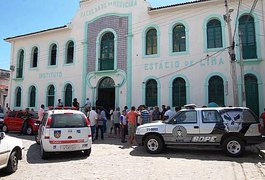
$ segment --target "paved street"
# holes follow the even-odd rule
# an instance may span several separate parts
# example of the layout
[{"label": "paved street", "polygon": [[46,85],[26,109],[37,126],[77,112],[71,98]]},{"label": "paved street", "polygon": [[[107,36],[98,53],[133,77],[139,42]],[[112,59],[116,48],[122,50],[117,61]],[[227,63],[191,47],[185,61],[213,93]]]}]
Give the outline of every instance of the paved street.
[{"label": "paved street", "polygon": [[[193,179],[221,179],[234,180],[232,179],[242,180],[246,179],[249,180],[253,179],[258,180],[265,179],[265,166],[262,160],[258,155],[248,151],[245,156],[241,158],[231,158],[224,155],[221,151],[214,148],[192,148],[186,147],[166,149],[163,154],[155,155],[151,155],[146,153],[143,147],[130,146],[121,144],[119,139],[111,138],[107,138],[103,141],[100,140],[93,144],[91,156],[87,158],[78,153],[54,154],[47,160],[40,159],[40,147],[34,142],[34,136],[23,136],[23,142],[26,149],[23,160],[19,162],[19,167],[17,172],[8,176],[0,172],[0,179],[6,180],[35,179],[124,179]],[[13,136],[17,136],[17,134],[10,134]]]}]

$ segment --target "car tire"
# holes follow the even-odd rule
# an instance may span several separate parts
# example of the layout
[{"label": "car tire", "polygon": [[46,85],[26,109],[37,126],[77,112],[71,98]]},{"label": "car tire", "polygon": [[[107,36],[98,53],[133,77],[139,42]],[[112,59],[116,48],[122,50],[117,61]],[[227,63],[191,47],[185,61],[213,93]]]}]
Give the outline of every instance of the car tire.
[{"label": "car tire", "polygon": [[33,132],[33,128],[30,126],[28,126],[26,130],[26,133],[27,135],[31,135]]},{"label": "car tire", "polygon": [[144,142],[146,150],[146,151],[151,154],[157,154],[161,152],[162,152],[163,148],[164,148],[164,144],[162,139],[159,136],[155,135],[148,135],[145,140],[145,144]]},{"label": "car tire", "polygon": [[8,128],[7,125],[4,124],[2,127],[2,131],[6,133],[8,132]]},{"label": "car tire", "polygon": [[241,138],[234,136],[230,137],[229,137],[224,140],[222,144],[222,148],[226,155],[230,156],[231,157],[238,157],[242,155],[245,151],[245,144]]},{"label": "car tire", "polygon": [[41,150],[41,158],[44,160],[48,158],[48,152],[47,152],[44,150],[42,144],[40,148]]},{"label": "car tire", "polygon": [[6,169],[7,173],[10,174],[14,173],[17,169],[18,167],[18,156],[16,151],[13,151],[10,155]]},{"label": "car tire", "polygon": [[84,150],[84,155],[88,157],[90,156],[91,152],[91,147],[90,149]]}]

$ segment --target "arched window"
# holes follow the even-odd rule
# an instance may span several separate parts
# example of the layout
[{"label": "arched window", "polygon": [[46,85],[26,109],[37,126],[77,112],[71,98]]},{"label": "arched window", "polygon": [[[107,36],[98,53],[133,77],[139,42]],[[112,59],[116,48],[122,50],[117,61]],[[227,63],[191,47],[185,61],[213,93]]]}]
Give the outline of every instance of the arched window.
[{"label": "arched window", "polygon": [[172,91],[173,101],[172,105],[175,106],[180,106],[180,107],[185,105],[186,103],[186,83],[184,79],[182,78],[176,78],[173,82],[173,87]]},{"label": "arched window", "polygon": [[48,65],[56,65],[57,53],[57,45],[56,44],[52,44],[51,46],[50,53],[50,64]]},{"label": "arched window", "polygon": [[208,92],[208,98],[210,104],[210,102],[214,102],[216,103],[220,106],[223,106],[224,104],[224,88],[223,79],[221,77],[217,76],[212,76],[214,77],[211,77],[209,81]]},{"label": "arched window", "polygon": [[18,59],[19,57],[18,62],[18,66],[16,70],[16,78],[22,78],[23,76],[23,70],[24,56],[24,50],[22,50],[19,52]]},{"label": "arched window", "polygon": [[185,29],[184,25],[180,24],[176,25],[173,29],[173,37],[172,35],[173,41],[172,41],[173,43],[173,52],[181,52],[186,51],[186,38]]},{"label": "arched window", "polygon": [[149,30],[148,30],[146,34],[146,55],[150,55],[157,54],[157,30],[153,28]]},{"label": "arched window", "polygon": [[101,39],[100,48],[100,53],[99,66],[99,70],[113,70],[114,68],[114,51],[115,47],[114,40],[114,34],[110,32],[104,34]]},{"label": "arched window", "polygon": [[16,107],[20,107],[21,105],[21,97],[22,99],[21,92],[21,88],[19,87],[17,87],[15,93],[15,105]]},{"label": "arched window", "polygon": [[34,47],[32,50],[32,56],[31,67],[33,68],[37,67],[38,61],[38,47]]},{"label": "arched window", "polygon": [[222,33],[221,22],[219,20],[215,19],[211,20],[207,23],[207,48],[221,48],[223,46],[222,41]]},{"label": "arched window", "polygon": [[73,63],[74,55],[74,43],[75,42],[72,41],[68,42],[67,49],[67,55],[66,64],[68,64]]},{"label": "arched window", "polygon": [[250,15],[244,15],[239,18],[239,32],[243,33],[242,34],[242,49],[243,59],[252,59],[257,58],[257,51],[256,40],[255,29],[255,25],[254,18]]},{"label": "arched window", "polygon": [[71,84],[67,84],[65,87],[65,93],[64,98],[65,106],[67,107],[71,107],[72,105],[72,98],[73,100],[72,95],[72,85]]},{"label": "arched window", "polygon": [[251,74],[247,74],[244,76],[245,82],[246,100],[246,106],[252,110],[252,111],[256,113],[257,116],[259,116],[259,94],[258,85],[258,81],[255,75]]},{"label": "arched window", "polygon": [[35,86],[31,86],[29,89],[29,107],[35,107],[36,105],[36,90]]},{"label": "arched window", "polygon": [[146,82],[146,92],[145,90],[146,94],[145,93],[146,104],[147,106],[152,107],[156,106],[158,101],[158,96],[157,98],[158,93],[157,84],[156,80],[152,79],[151,79]]},{"label": "arched window", "polygon": [[55,96],[54,98],[55,94],[55,89],[53,85],[50,85],[47,90],[47,106],[54,106],[54,102]]}]

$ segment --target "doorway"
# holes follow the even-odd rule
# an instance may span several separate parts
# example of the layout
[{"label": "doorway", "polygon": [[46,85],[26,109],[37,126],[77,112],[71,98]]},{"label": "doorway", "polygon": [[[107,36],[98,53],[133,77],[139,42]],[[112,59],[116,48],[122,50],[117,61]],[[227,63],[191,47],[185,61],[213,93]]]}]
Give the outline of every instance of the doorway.
[{"label": "doorway", "polygon": [[108,77],[106,77],[101,80],[98,87],[98,98],[96,104],[98,106],[102,106],[107,110],[109,111],[110,107],[115,108],[115,83],[112,78]]}]

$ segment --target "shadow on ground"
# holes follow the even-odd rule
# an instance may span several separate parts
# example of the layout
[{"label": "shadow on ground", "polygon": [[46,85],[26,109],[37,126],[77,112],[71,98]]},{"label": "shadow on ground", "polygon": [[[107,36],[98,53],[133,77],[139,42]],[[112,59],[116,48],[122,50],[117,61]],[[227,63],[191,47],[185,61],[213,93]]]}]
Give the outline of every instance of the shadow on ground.
[{"label": "shadow on ground", "polygon": [[257,163],[262,162],[264,161],[259,154],[254,153],[249,151],[246,151],[242,157],[232,157],[226,156],[220,148],[207,146],[207,147],[203,146],[193,147],[189,146],[173,147],[169,147],[165,148],[161,154],[150,154],[146,152],[144,147],[142,146],[136,146],[130,153],[131,156],[144,157],[163,157],[168,159],[177,158],[192,159],[192,160],[196,159],[204,161],[228,161],[240,163],[248,162],[251,163]]}]

